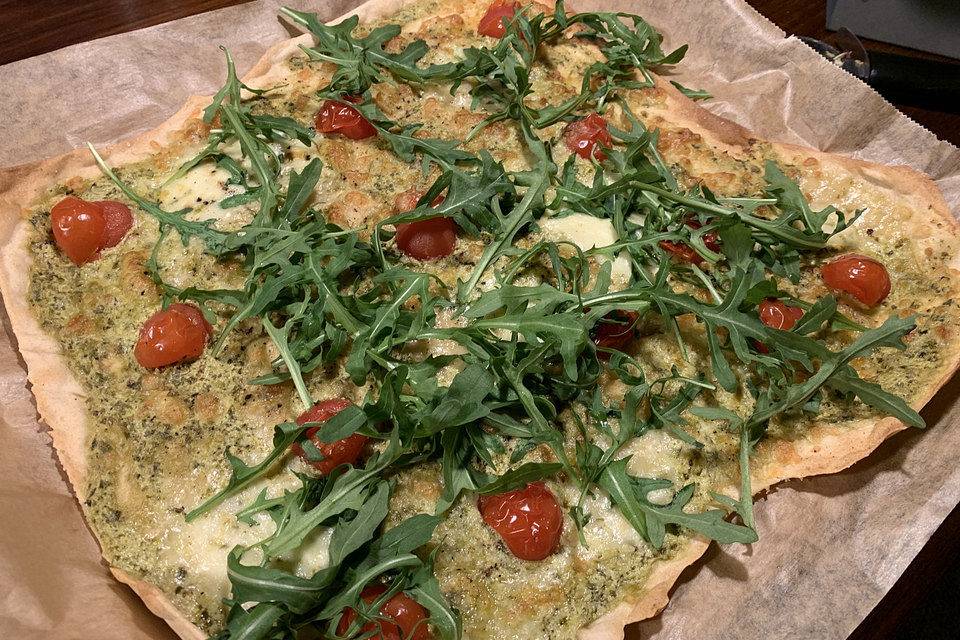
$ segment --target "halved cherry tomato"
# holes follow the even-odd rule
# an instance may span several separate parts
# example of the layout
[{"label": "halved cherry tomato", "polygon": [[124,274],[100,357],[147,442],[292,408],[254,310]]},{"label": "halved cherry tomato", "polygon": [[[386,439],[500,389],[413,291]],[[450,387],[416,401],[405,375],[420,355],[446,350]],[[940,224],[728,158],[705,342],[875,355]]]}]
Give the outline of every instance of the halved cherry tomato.
[{"label": "halved cherry tomato", "polygon": [[[314,118],[316,130],[320,133],[337,133],[354,140],[364,139],[376,135],[376,129],[360,113],[356,108],[334,100],[326,100]],[[355,97],[342,97],[346,102],[360,103],[362,99]]]},{"label": "halved cherry tomato", "polygon": [[68,196],[56,204],[51,210],[51,226],[56,243],[72,262],[79,266],[84,264],[95,258],[101,248],[106,225],[102,207],[94,203],[85,201],[73,196]]},{"label": "halved cherry tomato", "polygon": [[130,208],[121,202],[111,200],[91,202],[82,200],[73,196],[67,196],[51,209],[51,224],[55,240],[60,248],[78,266],[99,258],[99,250],[116,246],[130,229],[133,221]]},{"label": "halved cherry tomato", "polygon": [[[421,260],[432,260],[450,255],[455,249],[457,238],[457,226],[451,218],[438,217],[410,223],[400,223],[396,225],[396,240],[398,248],[406,255]],[[398,195],[395,201],[395,206],[398,213],[412,210],[424,192],[413,188]],[[435,207],[444,200],[441,194],[430,204]]]},{"label": "halved cherry tomato", "polygon": [[[357,433],[331,443],[322,443],[315,437],[320,427],[312,427],[306,431],[306,437],[310,438],[322,455],[323,459],[316,461],[309,460],[306,453],[300,445],[295,443],[291,446],[291,450],[324,475],[328,474],[341,464],[352,464],[360,454],[369,437]],[[318,403],[296,419],[297,424],[302,425],[308,422],[323,423],[353,403],[341,398],[333,398]]]},{"label": "halved cherry tomato", "polygon": [[[364,635],[378,630],[378,623],[372,621],[363,625],[355,637],[365,637],[371,640],[430,640],[430,634],[427,623],[422,622],[428,617],[424,607],[401,591],[388,599],[380,608],[380,614],[394,621],[396,624],[383,620],[379,621],[379,632],[369,636]],[[356,611],[348,607],[344,611],[337,628],[338,635],[344,635],[357,617]],[[366,603],[371,604],[388,589],[384,586],[370,586],[362,590],[361,597]]]},{"label": "halved cherry tomato", "polygon": [[497,38],[503,37],[506,27],[504,23],[504,18],[512,19],[516,12],[520,7],[519,3],[509,0],[497,0],[489,6],[487,11],[478,24],[477,31],[481,35]]},{"label": "halved cherry tomato", "polygon": [[94,202],[102,207],[105,224],[105,229],[101,245],[101,249],[116,246],[123,238],[132,226],[133,220],[130,208],[121,202],[110,200]]},{"label": "halved cherry tomato", "polygon": [[559,545],[563,522],[562,511],[556,498],[545,486],[543,482],[532,482],[522,489],[480,498],[478,505],[483,521],[499,534],[511,552],[520,559],[531,561],[542,560],[557,551]]},{"label": "halved cherry tomato", "polygon": [[195,360],[201,356],[212,331],[212,327],[205,319],[200,309],[192,304],[176,303],[154,314],[146,321],[141,329],[133,354],[140,365],[146,368],[155,368],[177,363]]},{"label": "halved cherry tomato", "polygon": [[[666,251],[675,255],[684,261],[697,265],[702,264],[705,260],[697,251],[685,243],[669,241],[660,241],[658,245]],[[706,247],[711,251],[718,253],[720,252],[720,246],[717,233],[713,230],[704,234],[702,238]],[[693,229],[698,229],[703,226],[693,217],[688,217],[684,224]]]},{"label": "halved cherry tomato", "polygon": [[588,160],[591,156],[600,162],[606,158],[606,154],[601,150],[601,146],[609,148],[612,144],[612,138],[607,129],[607,123],[602,117],[595,113],[589,115],[584,119],[572,121],[566,125],[563,131],[563,138],[566,145],[569,150]]},{"label": "halved cherry tomato", "polygon": [[891,288],[891,282],[887,271],[883,264],[871,258],[858,254],[846,254],[821,267],[821,274],[824,281],[830,288],[851,294],[857,300],[868,307],[872,307],[883,301],[889,293]]},{"label": "halved cherry tomato", "polygon": [[[787,330],[791,330],[804,313],[802,309],[789,306],[779,300],[773,299],[764,299],[759,306],[760,317],[762,322],[766,325],[776,329]],[[765,345],[759,342],[755,342],[758,351],[762,353],[769,353],[769,348]]]},{"label": "halved cherry tomato", "polygon": [[759,306],[760,318],[764,324],[775,329],[790,330],[794,327],[796,323],[804,314],[803,310],[797,307],[791,307],[779,300],[773,299],[764,299]]},{"label": "halved cherry tomato", "polygon": [[[638,312],[617,310],[607,314],[594,328],[592,339],[597,348],[616,350],[621,351],[630,341],[634,336],[634,327],[639,317]],[[598,350],[597,357],[601,360],[609,360],[611,353]]]}]

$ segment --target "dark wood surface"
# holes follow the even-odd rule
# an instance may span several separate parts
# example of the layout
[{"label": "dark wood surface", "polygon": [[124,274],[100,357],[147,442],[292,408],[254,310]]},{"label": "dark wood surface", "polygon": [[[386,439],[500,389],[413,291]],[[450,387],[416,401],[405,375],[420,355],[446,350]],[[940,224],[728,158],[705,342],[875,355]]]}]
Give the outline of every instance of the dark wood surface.
[{"label": "dark wood surface", "polygon": [[[189,15],[241,3],[248,0],[0,0],[0,24],[4,25],[5,37],[0,38],[0,64],[40,54],[72,44],[153,25]],[[957,637],[957,604],[955,595],[960,584],[960,569],[956,566],[960,552],[960,512],[959,508],[953,512],[883,600],[851,636],[851,640],[868,640]],[[825,0],[746,0],[789,34],[804,35],[832,42],[832,34],[825,29]],[[901,107],[905,113],[943,139],[960,145],[960,116],[909,107]],[[866,48],[947,60],[941,57],[865,40]]]}]

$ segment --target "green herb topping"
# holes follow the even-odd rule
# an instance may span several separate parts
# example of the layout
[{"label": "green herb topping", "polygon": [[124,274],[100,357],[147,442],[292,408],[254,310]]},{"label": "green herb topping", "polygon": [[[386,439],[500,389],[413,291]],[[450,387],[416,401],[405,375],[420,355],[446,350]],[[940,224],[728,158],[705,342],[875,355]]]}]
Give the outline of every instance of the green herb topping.
[{"label": "green herb topping", "polygon": [[[292,380],[304,409],[315,404],[306,384],[311,371],[340,361],[355,384],[372,386],[362,406],[346,409],[323,424],[317,438],[329,443],[358,432],[380,441],[375,452],[356,466],[343,466],[326,476],[300,475],[302,486],[279,496],[260,495],[238,518],[267,513],[276,526],[269,536],[228,556],[232,608],[219,638],[294,638],[305,626],[333,639],[346,606],[359,612],[348,636],[379,615],[379,603],[402,590],[428,609],[433,630],[445,640],[461,637],[461,616],[443,598],[432,568],[433,556],[422,551],[449,508],[466,492],[484,495],[521,488],[531,481],[556,477],[579,488],[580,500],[568,513],[580,531],[589,520],[582,502],[601,488],[645,541],[659,549],[668,531],[686,528],[724,543],[755,541],[749,461],[771,418],[788,412],[816,413],[824,393],[853,397],[913,426],[923,421],[904,401],[859,378],[850,361],[882,347],[903,348],[900,338],[913,329],[913,320],[894,318],[868,331],[841,316],[831,296],[810,304],[792,332],[764,326],[756,307],[766,297],[789,299],[777,282],[799,281],[802,256],[820,249],[852,222],[835,208],[813,211],[797,186],[771,161],[766,166],[764,197],[720,199],[704,187],[683,189],[657,150],[658,134],[632,115],[622,93],[655,84],[650,67],[678,63],[685,49],[663,53],[660,36],[637,15],[598,12],[567,15],[561,0],[552,14],[516,13],[503,38],[490,48],[467,48],[455,62],[426,65],[427,44],[419,40],[392,54],[383,47],[401,28],[385,25],[358,37],[356,17],[328,27],[313,15],[285,9],[280,12],[315,36],[317,44],[302,50],[311,59],[337,65],[323,99],[363,98],[355,106],[400,159],[420,165],[433,184],[414,209],[379,222],[366,242],[358,231],[331,224],[310,200],[324,168],[316,158],[283,184],[277,143],[310,143],[315,133],[289,118],[254,114],[241,93],[265,94],[240,82],[227,52],[228,79],[204,114],[205,122],[219,121],[206,147],[169,179],[174,182],[204,160],[219,163],[244,190],[222,206],[259,202],[251,222],[233,232],[219,231],[211,221],[190,221],[136,195],[101,162],[101,167],[135,203],[158,220],[162,235],[148,265],[167,302],[194,300],[212,322],[229,309],[216,349],[242,320],[257,318],[280,352],[272,372],[254,381],[262,385]],[[680,486],[668,504],[653,504],[647,495],[671,482],[629,475],[622,448],[650,430],[666,429],[693,447],[701,444],[685,430],[685,414],[725,422],[740,435],[740,498],[714,494],[715,509],[687,512],[695,485]],[[527,170],[509,171],[487,151],[467,152],[464,141],[416,137],[419,126],[394,123],[372,101],[370,88],[380,82],[470,87],[474,108],[488,114],[478,129],[500,120],[517,122],[530,162]],[[664,326],[685,353],[679,318],[701,322],[709,350],[710,372],[647,381],[640,363],[621,351],[598,348],[591,338],[614,314],[627,312]],[[486,240],[468,279],[446,284],[384,250],[394,225],[439,216],[453,217],[461,233]],[[536,109],[529,102],[538,48],[570,32],[597,45],[604,59],[587,68],[579,96]],[[631,127],[609,130],[615,141],[584,184],[573,155],[558,166],[543,129],[614,105],[625,110]],[[185,244],[195,237],[209,255],[240,260],[247,277],[242,290],[179,289],[165,281],[157,250],[176,236]],[[384,530],[393,485],[388,473],[426,461],[439,462],[444,486],[434,515],[416,515]],[[620,241],[588,252],[540,239],[519,249],[518,238],[537,237],[537,219],[583,213],[612,222]],[[267,473],[294,442],[317,455],[304,433],[312,425],[278,424],[272,454],[251,466],[231,455],[232,477],[224,488],[185,516],[190,521]],[[298,546],[319,526],[332,528],[328,567],[305,579],[276,567],[273,559]],[[755,399],[750,415],[693,404],[703,389],[747,390]],[[411,362],[399,354],[405,343],[429,338],[456,341],[465,353]],[[556,423],[561,407],[571,407],[582,436],[571,451]],[[610,374],[628,388],[623,403],[605,404],[597,381]],[[824,339],[836,330],[862,330],[858,339],[842,351],[830,351]],[[622,289],[611,286],[611,260],[620,255],[630,262],[630,280]],[[686,262],[672,260],[663,243],[684,243],[703,259]],[[533,263],[550,265],[548,276],[534,286],[517,277]],[[464,365],[448,387],[437,384],[437,373],[456,358]],[[388,584],[387,594],[370,605],[359,594],[371,583]],[[237,162],[222,149],[238,141],[245,163]],[[462,321],[453,327],[437,323],[441,310]],[[547,450],[546,459],[524,460],[536,448]],[[592,256],[609,259],[591,272]]]}]

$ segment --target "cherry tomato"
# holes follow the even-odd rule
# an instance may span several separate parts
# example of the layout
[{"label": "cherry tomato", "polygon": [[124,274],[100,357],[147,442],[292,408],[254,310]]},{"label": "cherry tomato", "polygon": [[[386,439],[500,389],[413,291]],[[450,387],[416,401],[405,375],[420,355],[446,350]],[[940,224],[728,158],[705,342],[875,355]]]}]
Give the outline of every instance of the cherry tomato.
[{"label": "cherry tomato", "polygon": [[[376,135],[376,130],[360,113],[356,108],[334,100],[326,100],[314,118],[316,129],[318,133],[337,133],[354,140],[364,139]],[[343,100],[355,103],[361,102],[361,98],[351,97],[344,97]]]},{"label": "cherry tomato", "polygon": [[200,309],[193,305],[177,303],[153,315],[144,323],[134,350],[135,357],[139,364],[146,368],[155,368],[177,363],[195,360],[200,357],[212,332],[212,327],[205,319]]},{"label": "cherry tomato", "polygon": [[531,561],[542,560],[555,552],[559,547],[563,521],[561,509],[556,497],[546,488],[543,482],[532,482],[522,489],[480,498],[478,505],[483,521],[497,531],[511,552],[520,559]]},{"label": "cherry tomato", "polygon": [[507,0],[497,0],[489,6],[487,11],[478,24],[477,31],[481,35],[497,38],[501,38],[505,33],[506,27],[504,23],[504,18],[512,19],[516,12],[521,7],[518,3]]},{"label": "cherry tomato", "polygon": [[[759,306],[760,317],[762,322],[766,325],[776,329],[791,330],[799,319],[803,316],[803,310],[797,307],[788,306],[784,303],[778,300],[772,299],[764,299]],[[755,341],[756,348],[762,353],[769,353],[769,348],[765,345]]]},{"label": "cherry tomato", "polygon": [[51,224],[57,244],[72,261],[79,266],[98,258],[100,250],[116,246],[130,229],[133,222],[130,207],[116,200],[89,202],[69,195],[51,209]]},{"label": "cherry tomato", "polygon": [[95,259],[101,247],[106,225],[102,207],[94,203],[88,202],[72,196],[68,196],[56,204],[51,210],[51,226],[56,243],[72,262],[79,266]]},{"label": "cherry tomato", "polygon": [[563,136],[564,141],[569,150],[588,160],[591,156],[600,162],[606,158],[606,154],[601,150],[601,146],[608,147],[612,146],[612,138],[607,129],[607,123],[602,117],[594,113],[583,119],[569,122],[564,129]]},{"label": "cherry tomato", "polygon": [[868,307],[872,307],[883,301],[890,292],[891,286],[889,275],[883,264],[871,258],[858,254],[846,254],[821,267],[821,274],[824,281],[830,288],[851,294],[857,300]]},{"label": "cherry tomato", "polygon": [[[406,255],[421,260],[432,260],[450,255],[455,249],[457,238],[457,226],[451,218],[438,217],[410,223],[400,223],[396,225],[396,240],[398,248]],[[400,193],[395,202],[396,210],[402,212],[412,210],[424,192],[414,189]],[[430,205],[435,206],[444,200],[441,194]]]},{"label": "cherry tomato", "polygon": [[759,306],[760,317],[763,323],[768,326],[776,329],[787,330],[791,330],[799,319],[803,316],[803,310],[797,307],[788,306],[780,300],[772,299],[764,299]]},{"label": "cherry tomato", "polygon": [[105,201],[97,201],[96,204],[102,207],[105,224],[104,234],[102,240],[101,249],[108,248],[115,246],[120,242],[132,226],[133,220],[130,208],[121,202],[110,200]]},{"label": "cherry tomato", "polygon": [[[697,265],[702,264],[705,260],[697,251],[685,243],[669,241],[660,241],[658,245],[666,251],[675,255],[684,261]],[[706,247],[710,250],[716,253],[720,253],[720,246],[716,231],[710,231],[703,235],[702,239]],[[703,226],[694,218],[688,217],[684,224],[693,229],[698,229]]]},{"label": "cherry tomato", "polygon": [[[634,326],[639,317],[638,313],[633,311],[622,311],[618,310],[607,314],[594,328],[592,339],[595,345],[599,348],[616,350],[621,351],[630,341],[634,336]],[[604,351],[597,351],[597,357],[602,360],[609,360],[611,353]]]},{"label": "cherry tomato", "polygon": [[[427,623],[422,622],[428,616],[423,606],[402,592],[389,598],[380,608],[380,614],[394,621],[396,625],[384,620],[379,621],[380,632],[369,636],[363,635],[378,630],[378,623],[372,621],[363,625],[357,635],[369,638],[371,640],[430,640],[430,634]],[[348,607],[344,611],[337,628],[338,635],[345,634],[357,616],[356,610]],[[370,586],[363,589],[360,596],[366,603],[371,604],[388,589],[384,586]]]},{"label": "cherry tomato", "polygon": [[[306,431],[306,435],[319,450],[324,459],[316,461],[309,460],[306,453],[300,445],[295,442],[290,448],[298,455],[324,475],[328,474],[341,464],[352,464],[358,457],[369,437],[359,434],[354,434],[331,443],[324,443],[319,441],[315,434],[319,431],[319,427],[312,427]],[[297,424],[302,425],[308,422],[314,422],[323,423],[353,403],[341,398],[335,398],[319,402],[296,419]]]}]

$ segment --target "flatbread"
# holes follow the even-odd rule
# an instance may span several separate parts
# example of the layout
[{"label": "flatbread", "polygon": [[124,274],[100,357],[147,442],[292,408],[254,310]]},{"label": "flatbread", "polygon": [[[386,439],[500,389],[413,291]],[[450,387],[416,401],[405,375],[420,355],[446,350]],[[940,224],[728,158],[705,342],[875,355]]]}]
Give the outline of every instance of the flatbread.
[{"label": "flatbread", "polygon": [[[83,501],[86,448],[85,394],[65,362],[54,339],[42,331],[28,304],[30,254],[25,243],[29,230],[24,220],[25,207],[41,197],[50,184],[71,178],[99,176],[99,171],[88,151],[83,149],[52,159],[4,170],[0,202],[0,285],[43,421],[50,424],[55,448],[79,500]],[[912,214],[901,222],[916,238],[936,238],[939,246],[951,251],[952,279],[960,267],[960,226],[948,210],[940,192],[929,178],[906,167],[886,167],[787,145],[770,145],[786,158],[815,159],[830,171],[859,176],[907,203]],[[867,455],[886,438],[906,427],[899,420],[889,418],[840,429],[816,428],[804,439],[790,443],[779,443],[761,451],[759,463],[754,466],[754,487],[758,493],[782,480],[839,471]],[[667,594],[682,570],[700,557],[708,547],[706,539],[695,539],[682,555],[671,561],[658,563],[642,595],[624,603],[583,631],[583,638],[619,638],[625,624],[655,615],[667,604]],[[658,89],[668,95],[665,113],[671,123],[689,129],[715,147],[737,156],[756,142],[749,131],[696,105],[671,85],[658,79]],[[107,148],[101,153],[110,166],[140,161],[171,142],[188,122],[198,118],[209,97],[191,97],[187,104],[160,127],[139,137]],[[155,614],[165,619],[182,638],[200,638],[204,635],[173,606],[160,589],[112,567],[115,577],[132,587]],[[283,61],[311,38],[304,36],[273,46],[243,80],[251,86],[269,86],[283,75]],[[924,380],[913,404],[917,408],[926,403],[960,366],[960,345],[955,334],[943,336],[945,351],[939,376]],[[350,13],[369,21],[392,13],[407,3],[403,0],[372,0]],[[926,257],[918,253],[917,261],[921,264]]]}]

